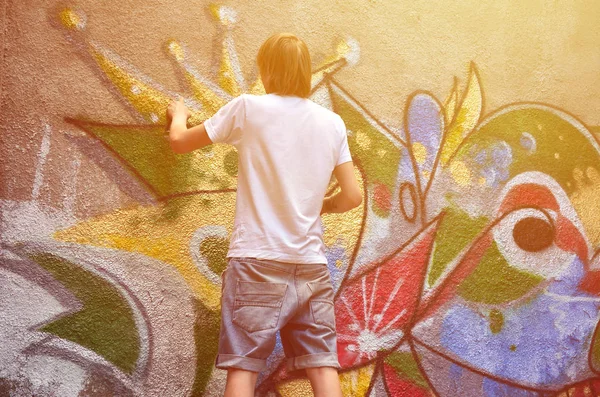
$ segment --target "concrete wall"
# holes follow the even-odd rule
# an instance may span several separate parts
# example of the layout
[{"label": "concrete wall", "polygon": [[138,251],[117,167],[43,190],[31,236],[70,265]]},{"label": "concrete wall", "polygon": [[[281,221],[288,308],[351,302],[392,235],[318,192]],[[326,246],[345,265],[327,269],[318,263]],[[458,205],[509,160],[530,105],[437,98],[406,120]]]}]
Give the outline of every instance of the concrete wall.
[{"label": "concrete wall", "polygon": [[[600,345],[596,337],[600,303],[600,147],[598,141],[600,82],[600,4],[595,1],[385,1],[381,0],[232,2],[214,5],[199,0],[98,2],[90,0],[55,2],[10,0],[2,3],[1,127],[0,394],[48,396],[216,396],[222,394],[224,372],[212,369],[217,347],[220,277],[233,217],[237,167],[236,154],[230,146],[214,146],[189,155],[172,155],[164,138],[164,110],[169,101],[181,94],[194,111],[193,122],[200,122],[241,92],[261,93],[254,58],[262,41],[274,32],[291,31],[306,39],[315,65],[313,99],[339,113],[346,122],[352,152],[365,196],[364,204],[347,214],[324,216],[327,254],[334,284],[342,384],[347,396],[584,396],[600,394]],[[307,380],[282,370],[283,354],[279,342],[258,387],[263,394],[290,396],[310,396]]]}]

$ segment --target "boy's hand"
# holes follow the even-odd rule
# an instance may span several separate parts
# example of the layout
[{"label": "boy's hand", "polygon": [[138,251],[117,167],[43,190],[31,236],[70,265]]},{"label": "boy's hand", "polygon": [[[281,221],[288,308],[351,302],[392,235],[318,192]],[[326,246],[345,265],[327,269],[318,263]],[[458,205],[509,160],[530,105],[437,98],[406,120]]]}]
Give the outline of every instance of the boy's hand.
[{"label": "boy's hand", "polygon": [[180,98],[176,101],[174,101],[169,104],[166,112],[167,124],[170,125],[173,118],[178,117],[184,116],[186,120],[191,116],[191,112],[185,105],[182,98]]}]

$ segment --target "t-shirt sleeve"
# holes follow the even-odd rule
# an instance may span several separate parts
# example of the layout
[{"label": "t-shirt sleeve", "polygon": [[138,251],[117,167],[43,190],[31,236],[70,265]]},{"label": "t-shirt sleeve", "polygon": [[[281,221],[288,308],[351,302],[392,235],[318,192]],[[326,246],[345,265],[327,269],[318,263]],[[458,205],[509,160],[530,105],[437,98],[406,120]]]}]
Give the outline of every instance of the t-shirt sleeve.
[{"label": "t-shirt sleeve", "polygon": [[203,123],[208,136],[213,143],[227,143],[236,146],[241,142],[242,133],[245,120],[245,107],[244,96],[242,95],[235,98],[219,109],[219,111]]},{"label": "t-shirt sleeve", "polygon": [[340,117],[339,122],[343,133],[341,143],[339,149],[339,153],[338,160],[336,166],[340,165],[344,163],[352,161],[352,159],[349,148],[347,136],[347,131],[344,123]]}]

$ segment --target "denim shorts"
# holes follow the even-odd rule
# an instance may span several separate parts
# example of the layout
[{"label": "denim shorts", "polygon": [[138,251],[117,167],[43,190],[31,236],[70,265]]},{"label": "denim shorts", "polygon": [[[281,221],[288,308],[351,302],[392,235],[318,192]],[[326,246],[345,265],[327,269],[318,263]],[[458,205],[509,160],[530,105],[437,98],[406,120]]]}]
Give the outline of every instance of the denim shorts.
[{"label": "denim shorts", "polygon": [[247,258],[230,258],[228,266],[222,277],[221,320],[218,355],[215,364],[220,369],[236,368],[257,372],[266,369],[266,360],[273,350],[276,342],[276,334],[279,330],[289,372],[314,367],[331,367],[340,368],[337,352],[333,299],[334,294],[328,268],[325,264],[297,264]]}]

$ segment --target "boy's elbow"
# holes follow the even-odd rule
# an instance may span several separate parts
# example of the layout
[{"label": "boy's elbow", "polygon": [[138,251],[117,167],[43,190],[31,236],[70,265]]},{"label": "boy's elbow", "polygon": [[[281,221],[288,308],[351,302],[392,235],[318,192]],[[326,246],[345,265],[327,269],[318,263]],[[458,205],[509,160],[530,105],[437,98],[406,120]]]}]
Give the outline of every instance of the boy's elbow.
[{"label": "boy's elbow", "polygon": [[361,205],[363,197],[362,198],[362,194],[360,191],[356,191],[350,198],[350,201],[353,208],[355,208]]},{"label": "boy's elbow", "polygon": [[171,138],[169,141],[172,151],[177,154],[183,154],[188,152],[187,148],[185,147],[184,143],[177,139]]}]

